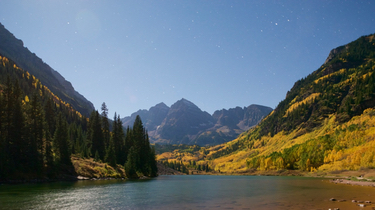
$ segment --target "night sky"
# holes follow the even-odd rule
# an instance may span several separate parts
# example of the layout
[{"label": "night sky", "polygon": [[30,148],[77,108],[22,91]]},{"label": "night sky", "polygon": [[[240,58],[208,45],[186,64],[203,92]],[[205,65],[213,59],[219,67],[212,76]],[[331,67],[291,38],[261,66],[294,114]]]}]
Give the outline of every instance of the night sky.
[{"label": "night sky", "polygon": [[169,106],[181,98],[187,99],[211,114],[216,110],[259,104],[275,108],[295,82],[313,72],[322,65],[332,49],[355,40],[361,36],[375,33],[375,1],[330,1],[326,0],[302,1],[231,1],[180,1],[176,0],[164,1],[140,1],[38,0],[13,0],[0,2],[0,21],[10,32],[23,41],[25,46],[72,83],[75,89],[93,103],[98,110],[104,101],[109,108],[110,118],[116,112],[124,117],[140,109],[147,109],[163,101]]}]

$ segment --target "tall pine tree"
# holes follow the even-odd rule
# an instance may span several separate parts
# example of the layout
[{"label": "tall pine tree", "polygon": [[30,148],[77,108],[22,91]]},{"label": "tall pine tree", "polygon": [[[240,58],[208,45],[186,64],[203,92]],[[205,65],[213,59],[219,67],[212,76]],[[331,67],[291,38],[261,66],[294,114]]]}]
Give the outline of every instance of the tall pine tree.
[{"label": "tall pine tree", "polygon": [[34,93],[28,107],[27,124],[28,124],[27,129],[27,134],[29,145],[27,153],[28,159],[28,164],[31,170],[37,172],[38,176],[42,173],[43,167],[43,153],[44,127],[45,125],[44,120],[44,115],[42,107],[38,95]]},{"label": "tall pine tree", "polygon": [[67,123],[65,119],[63,117],[61,113],[60,113],[57,118],[55,134],[54,135],[54,140],[53,144],[55,148],[54,150],[56,155],[57,161],[58,163],[62,164],[71,165],[70,154],[68,142],[68,132]]},{"label": "tall pine tree", "polygon": [[89,128],[87,137],[91,148],[91,155],[97,159],[104,160],[105,154],[105,148],[101,123],[101,119],[99,114],[98,111],[93,111],[91,114],[89,121]]},{"label": "tall pine tree", "polygon": [[116,162],[120,164],[124,164],[126,160],[126,154],[127,154],[124,149],[125,144],[124,135],[122,124],[121,119],[120,121],[120,116],[115,113],[113,124],[112,140],[114,145],[114,149],[116,158]]},{"label": "tall pine tree", "polygon": [[102,126],[103,134],[103,138],[105,147],[106,149],[109,145],[110,137],[110,131],[108,117],[108,109],[105,103],[105,102],[102,103],[101,112],[102,110],[101,115]]},{"label": "tall pine tree", "polygon": [[[129,170],[134,171],[141,173],[146,176],[157,176],[157,170],[154,151],[150,147],[149,138],[146,130],[143,126],[143,124],[139,115],[137,115],[131,132],[128,132],[129,138],[127,143],[131,145],[130,147],[125,166],[125,170]],[[134,168],[128,168],[132,166]],[[131,175],[135,175],[132,172]]]}]

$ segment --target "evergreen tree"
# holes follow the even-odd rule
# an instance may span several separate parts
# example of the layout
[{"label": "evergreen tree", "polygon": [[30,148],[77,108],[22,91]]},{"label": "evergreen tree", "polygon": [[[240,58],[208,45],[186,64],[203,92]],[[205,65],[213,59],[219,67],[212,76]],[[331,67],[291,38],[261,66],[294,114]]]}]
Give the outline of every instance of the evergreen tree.
[{"label": "evergreen tree", "polygon": [[55,117],[56,113],[55,104],[51,98],[48,98],[44,106],[45,120],[48,125],[49,132],[52,136],[55,132],[55,124],[56,126]]},{"label": "evergreen tree", "polygon": [[6,177],[8,169],[8,151],[7,149],[8,147],[4,133],[4,123],[3,123],[5,120],[5,106],[2,93],[0,93],[0,179],[2,179]]},{"label": "evergreen tree", "polygon": [[[129,149],[128,157],[125,165],[132,166],[131,169],[141,173],[146,176],[157,176],[157,168],[156,163],[155,152],[150,147],[149,138],[147,132],[143,126],[141,119],[138,114],[133,125],[133,129],[128,129],[125,144]],[[132,158],[131,160],[128,158]]]},{"label": "evergreen tree", "polygon": [[134,147],[132,147],[129,149],[129,153],[127,157],[127,161],[124,166],[126,175],[129,178],[138,178],[137,171],[137,165],[139,161],[139,156],[137,152],[135,151]]},{"label": "evergreen tree", "polygon": [[150,152],[150,148],[148,140],[148,136],[146,131],[143,126],[143,124],[139,115],[137,115],[133,126],[133,136],[134,148],[137,154],[139,154],[139,162],[137,162],[137,170],[138,170],[144,174],[148,174],[148,163]]},{"label": "evergreen tree", "polygon": [[76,154],[76,150],[78,149],[74,148],[77,146],[76,141],[77,143],[78,133],[78,127],[75,121],[68,126],[68,137],[70,148],[71,154]]},{"label": "evergreen tree", "polygon": [[82,154],[83,147],[84,141],[84,133],[81,126],[80,125],[77,129],[77,135],[74,148],[74,154]]},{"label": "evergreen tree", "polygon": [[105,159],[105,163],[106,162],[113,167],[116,167],[116,158],[114,146],[113,141],[113,139],[111,139],[109,144],[107,148]]},{"label": "evergreen tree", "polygon": [[149,176],[154,177],[156,177],[158,172],[157,163],[156,158],[155,147],[152,147],[151,150],[151,152],[149,156],[149,164],[148,162],[150,169]]},{"label": "evergreen tree", "polygon": [[7,116],[8,128],[7,137],[8,137],[7,141],[9,146],[10,160],[10,167],[19,172],[24,172],[25,167],[25,163],[27,163],[27,159],[26,152],[28,145],[25,141],[24,135],[25,127],[24,111],[22,108],[22,102],[21,98],[22,96],[22,92],[20,88],[17,79],[13,87],[9,82],[9,86],[10,91],[5,91],[11,94],[7,96],[8,101],[7,108]]},{"label": "evergreen tree", "polygon": [[98,150],[96,150],[94,158],[95,161],[100,161],[100,156]]},{"label": "evergreen tree", "polygon": [[126,154],[127,154],[124,150],[124,134],[122,124],[119,115],[118,117],[116,113],[115,114],[113,122],[113,126],[112,139],[114,145],[114,149],[116,158],[116,162],[120,164],[124,164],[126,160]]},{"label": "evergreen tree", "polygon": [[[99,160],[104,160],[105,152],[105,147],[103,139],[103,134],[102,130],[100,117],[98,111],[93,111],[91,114],[89,122],[89,126],[88,135],[87,134],[88,141],[91,147],[91,154],[95,154],[95,157]],[[97,151],[98,155],[96,155]]]},{"label": "evergreen tree", "polygon": [[49,131],[48,124],[46,124],[45,134],[44,149],[44,156],[45,168],[46,174],[51,177],[54,171],[54,164],[52,146],[52,139],[51,135]]},{"label": "evergreen tree", "polygon": [[30,166],[31,171],[36,171],[39,175],[42,171],[43,167],[43,155],[44,147],[43,149],[44,131],[44,115],[42,107],[40,103],[40,99],[36,93],[34,93],[30,102],[28,113],[28,129],[27,129],[29,145],[27,154],[28,158],[29,168]]},{"label": "evergreen tree", "polygon": [[104,101],[101,108],[102,111],[101,114],[102,127],[103,133],[103,138],[105,147],[106,149],[109,145],[110,137],[109,125],[108,116],[108,109]]},{"label": "evergreen tree", "polygon": [[125,155],[125,162],[127,161],[127,157],[129,153],[130,148],[133,147],[134,143],[132,137],[133,136],[132,133],[133,133],[132,129],[129,128],[129,125],[126,130],[125,141],[124,145],[123,152]]},{"label": "evergreen tree", "polygon": [[66,121],[63,117],[61,113],[60,113],[57,118],[55,134],[54,135],[54,140],[53,144],[55,148],[54,150],[56,155],[57,161],[58,163],[65,164],[71,164],[68,140],[67,122]]}]

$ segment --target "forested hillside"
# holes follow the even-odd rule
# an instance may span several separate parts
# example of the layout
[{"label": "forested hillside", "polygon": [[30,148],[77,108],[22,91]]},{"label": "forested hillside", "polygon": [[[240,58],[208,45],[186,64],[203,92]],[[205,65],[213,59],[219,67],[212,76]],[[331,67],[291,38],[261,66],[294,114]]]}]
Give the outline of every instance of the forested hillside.
[{"label": "forested hillside", "polygon": [[[293,87],[287,94],[285,99],[257,126],[242,134],[235,140],[228,143],[204,149],[208,152],[194,155],[195,160],[200,164],[206,163],[216,171],[228,173],[235,172],[244,172],[256,170],[284,170],[284,169],[309,171],[324,170],[357,170],[361,168],[375,168],[375,108],[375,35],[362,36],[357,40],[332,50],[324,64],[318,69],[306,77],[296,82]],[[183,160],[188,154],[180,150],[171,157],[173,161]],[[162,159],[166,154],[158,156]]]},{"label": "forested hillside", "polygon": [[218,149],[213,149],[207,157],[215,168],[222,171],[245,171],[251,169],[265,170],[276,169],[322,170],[329,168],[325,166],[339,161],[341,165],[334,169],[358,169],[362,167],[373,167],[375,162],[373,150],[374,139],[373,128],[375,97],[375,35],[364,36],[349,44],[332,50],[325,63],[316,71],[304,78],[296,82],[285,98],[272,113],[267,116],[258,126],[244,133],[236,140]]},{"label": "forested hillside", "polygon": [[65,80],[65,78],[47,64],[40,58],[25,47],[22,41],[18,39],[11,33],[0,23],[0,54],[17,63],[17,66],[27,71],[34,76],[45,86],[61,99],[72,106],[76,110],[87,117],[94,108],[93,104],[75,90],[70,82]]},{"label": "forested hillside", "polygon": [[75,176],[77,167],[73,166],[72,158],[77,159],[93,158],[98,162],[107,163],[120,172],[123,167],[127,177],[134,178],[141,176],[156,176],[157,171],[154,150],[150,147],[147,134],[139,117],[135,121],[132,129],[123,130],[119,116],[115,115],[112,130],[109,130],[108,110],[104,102],[101,115],[98,111],[93,111],[89,119],[83,116],[70,105],[62,100],[41,83],[39,79],[20,68],[12,61],[0,54],[0,180],[42,178],[58,178],[62,174]]}]

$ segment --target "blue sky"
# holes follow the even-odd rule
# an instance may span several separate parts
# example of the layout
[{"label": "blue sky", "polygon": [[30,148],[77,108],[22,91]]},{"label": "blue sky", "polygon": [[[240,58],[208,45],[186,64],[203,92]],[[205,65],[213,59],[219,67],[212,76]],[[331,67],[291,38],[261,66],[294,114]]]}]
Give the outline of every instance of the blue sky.
[{"label": "blue sky", "polygon": [[302,1],[244,1],[181,1],[177,0],[163,1],[138,1],[114,0],[100,1],[78,0],[13,0],[0,2],[0,22],[19,39],[23,40],[25,46],[62,75],[73,84],[74,88],[94,104],[96,109],[100,109],[102,102],[106,102],[111,116],[116,112],[124,117],[140,109],[147,109],[163,101],[169,106],[184,97],[211,114],[216,110],[259,104],[275,108],[295,82],[311,73],[323,64],[331,49],[351,42],[363,35],[375,33],[375,1],[330,1],[326,0]]}]

